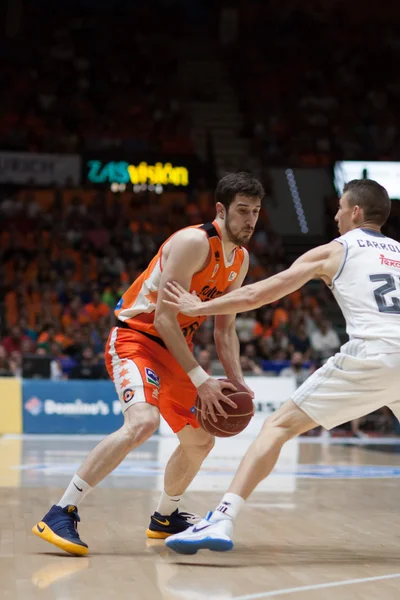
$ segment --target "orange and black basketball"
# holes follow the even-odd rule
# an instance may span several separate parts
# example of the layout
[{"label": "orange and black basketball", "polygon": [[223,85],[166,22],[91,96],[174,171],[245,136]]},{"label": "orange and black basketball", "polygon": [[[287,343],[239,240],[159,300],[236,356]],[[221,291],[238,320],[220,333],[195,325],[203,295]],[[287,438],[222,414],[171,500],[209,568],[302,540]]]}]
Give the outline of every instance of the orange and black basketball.
[{"label": "orange and black basketball", "polygon": [[210,415],[204,420],[201,413],[201,402],[199,397],[197,397],[195,406],[196,416],[202,428],[209,433],[217,437],[231,437],[237,435],[246,428],[254,414],[254,405],[251,396],[247,390],[237,382],[231,382],[238,389],[235,392],[230,389],[224,389],[223,393],[233,401],[237,405],[236,409],[223,402],[222,403],[224,410],[229,416],[226,418],[216,413],[217,421],[215,422],[212,420]]}]

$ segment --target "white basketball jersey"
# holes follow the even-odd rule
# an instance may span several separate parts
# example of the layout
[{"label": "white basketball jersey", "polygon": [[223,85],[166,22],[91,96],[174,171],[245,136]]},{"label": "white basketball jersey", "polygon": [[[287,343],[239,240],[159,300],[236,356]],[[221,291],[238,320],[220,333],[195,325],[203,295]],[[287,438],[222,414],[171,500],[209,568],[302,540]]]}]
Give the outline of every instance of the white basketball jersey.
[{"label": "white basketball jersey", "polygon": [[361,228],[357,228],[336,239],[345,249],[342,263],[332,282],[332,291],[342,311],[346,321],[346,329],[350,339],[359,338],[366,340],[366,349],[370,354],[400,352],[400,243],[373,230]]}]

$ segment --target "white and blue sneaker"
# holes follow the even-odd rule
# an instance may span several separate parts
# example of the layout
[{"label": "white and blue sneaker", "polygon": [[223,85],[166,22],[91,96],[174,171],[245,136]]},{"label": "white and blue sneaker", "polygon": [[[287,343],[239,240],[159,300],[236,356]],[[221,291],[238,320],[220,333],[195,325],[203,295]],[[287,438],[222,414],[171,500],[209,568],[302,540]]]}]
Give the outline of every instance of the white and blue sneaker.
[{"label": "white and blue sneaker", "polygon": [[232,538],[233,524],[231,519],[225,519],[213,522],[211,519],[213,512],[208,512],[207,516],[198,523],[188,528],[183,532],[170,536],[165,542],[166,546],[178,553],[185,554],[196,554],[198,550],[205,549],[221,552],[231,550],[233,546]]}]

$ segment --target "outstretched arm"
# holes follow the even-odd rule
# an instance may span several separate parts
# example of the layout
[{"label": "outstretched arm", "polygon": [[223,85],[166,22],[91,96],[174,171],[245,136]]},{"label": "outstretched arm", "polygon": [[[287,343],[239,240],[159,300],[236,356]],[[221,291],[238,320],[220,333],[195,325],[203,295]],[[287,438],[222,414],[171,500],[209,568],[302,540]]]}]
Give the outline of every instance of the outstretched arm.
[{"label": "outstretched arm", "polygon": [[166,293],[170,299],[171,304],[175,305],[183,314],[200,316],[207,315],[234,314],[255,309],[279,299],[295,291],[313,278],[320,278],[331,279],[330,269],[327,265],[332,254],[340,250],[339,244],[332,242],[330,244],[324,245],[309,251],[296,260],[291,267],[265,280],[243,287],[211,301],[202,303],[185,292],[179,285],[169,284]]}]

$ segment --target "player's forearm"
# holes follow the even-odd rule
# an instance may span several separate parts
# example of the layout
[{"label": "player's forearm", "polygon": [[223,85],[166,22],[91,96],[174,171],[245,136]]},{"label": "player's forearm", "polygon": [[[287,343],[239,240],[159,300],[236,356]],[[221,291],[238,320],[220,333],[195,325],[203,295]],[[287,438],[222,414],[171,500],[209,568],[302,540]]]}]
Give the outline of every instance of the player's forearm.
[{"label": "player's forearm", "polygon": [[184,336],[175,317],[168,315],[161,315],[154,320],[154,325],[172,355],[177,361],[186,373],[199,366],[188,346]]},{"label": "player's forearm", "polygon": [[214,339],[218,356],[223,366],[228,379],[235,381],[243,381],[243,376],[240,361],[240,346],[238,337],[234,326],[223,330],[216,329],[214,332]]},{"label": "player's forearm", "polygon": [[233,291],[227,294],[213,300],[204,302],[196,306],[196,315],[203,316],[215,315],[234,314],[248,311],[261,306],[266,302],[260,299],[256,294],[254,290],[254,284],[251,284]]},{"label": "player's forearm", "polygon": [[196,315],[203,316],[225,314],[234,314],[256,309],[266,304],[276,301],[298,289],[311,279],[309,266],[305,265],[301,265],[296,270],[296,276],[292,275],[291,268],[285,271],[277,274],[267,279],[240,288],[213,300],[205,302],[196,306]]}]

